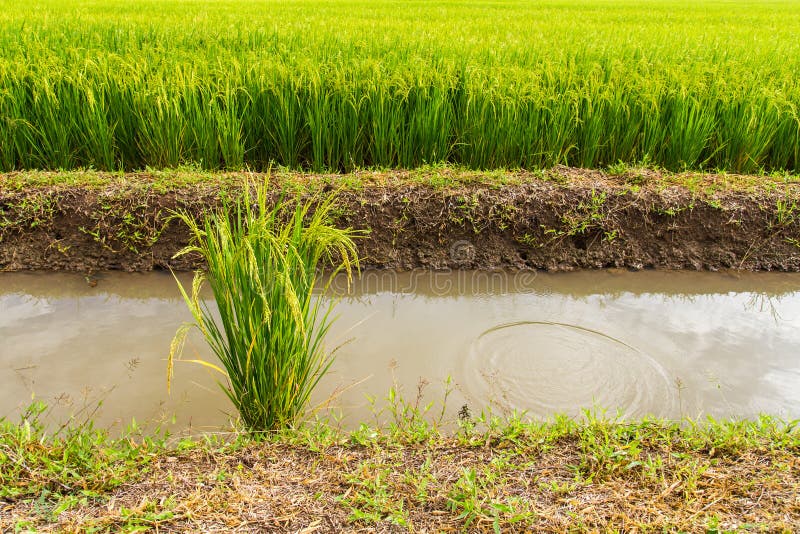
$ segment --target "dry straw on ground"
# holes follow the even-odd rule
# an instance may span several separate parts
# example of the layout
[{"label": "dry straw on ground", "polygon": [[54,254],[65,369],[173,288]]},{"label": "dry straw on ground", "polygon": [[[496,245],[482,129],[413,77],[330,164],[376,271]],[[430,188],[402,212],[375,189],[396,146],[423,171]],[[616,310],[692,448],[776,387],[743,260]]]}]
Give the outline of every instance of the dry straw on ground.
[{"label": "dry straw on ground", "polygon": [[363,429],[348,436],[297,434],[265,442],[241,441],[236,447],[196,443],[183,452],[165,449],[141,472],[99,497],[78,502],[59,513],[43,498],[2,503],[0,522],[7,529],[23,527],[45,531],[130,530],[141,529],[162,532],[313,532],[362,531],[366,532],[521,531],[563,532],[572,529],[577,531],[794,532],[800,529],[800,462],[796,430],[767,423],[719,423],[705,429],[646,421],[628,424],[590,420],[585,423],[559,423],[546,427],[507,426],[484,432],[463,431],[456,436],[414,435],[410,426],[400,433],[375,435]]}]

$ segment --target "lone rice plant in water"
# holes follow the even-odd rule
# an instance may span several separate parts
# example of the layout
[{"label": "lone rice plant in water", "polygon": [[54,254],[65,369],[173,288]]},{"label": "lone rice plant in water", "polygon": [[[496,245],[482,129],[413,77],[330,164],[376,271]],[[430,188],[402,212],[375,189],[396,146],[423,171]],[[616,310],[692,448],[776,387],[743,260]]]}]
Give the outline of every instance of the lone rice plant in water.
[{"label": "lone rice plant in water", "polygon": [[[319,267],[331,265],[333,269],[321,289],[324,294],[336,272],[345,271],[349,281],[353,268],[358,269],[358,258],[354,240],[357,231],[337,229],[331,222],[335,201],[335,195],[292,203],[283,201],[283,196],[273,207],[269,206],[267,184],[256,185],[255,190],[248,184],[237,201],[212,213],[199,222],[185,212],[175,215],[190,228],[192,242],[177,255],[199,252],[208,264],[208,275],[196,272],[190,293],[178,282],[185,301],[193,315],[195,322],[182,325],[173,340],[168,361],[168,387],[171,382],[175,357],[181,354],[188,331],[194,327],[199,329],[225,369],[203,360],[191,360],[226,375],[226,383],[220,385],[238,410],[245,425],[251,430],[272,430],[288,426],[300,415],[313,389],[332,362],[322,343],[332,321],[333,300],[326,306],[315,292]],[[206,278],[211,286],[219,311],[219,321],[200,296],[200,290]]]}]

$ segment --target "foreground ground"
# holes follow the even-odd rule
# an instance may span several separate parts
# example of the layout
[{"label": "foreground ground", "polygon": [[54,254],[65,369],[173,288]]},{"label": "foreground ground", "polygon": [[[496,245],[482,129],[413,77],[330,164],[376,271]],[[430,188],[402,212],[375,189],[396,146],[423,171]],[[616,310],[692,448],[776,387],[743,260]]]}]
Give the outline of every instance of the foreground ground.
[{"label": "foreground ground", "polygon": [[766,418],[752,422],[615,422],[589,414],[580,420],[557,419],[548,423],[472,420],[464,413],[455,433],[445,436],[418,418],[413,408],[382,432],[363,427],[349,434],[318,425],[261,439],[244,436],[167,440],[132,435],[114,440],[85,426],[76,430],[62,430],[57,438],[47,437],[32,417],[21,424],[0,423],[0,529],[4,531],[214,531],[223,532],[287,531],[299,532],[368,531],[578,531],[796,532],[800,527],[800,432],[796,426]]},{"label": "foreground ground", "polygon": [[282,190],[286,196],[339,193],[337,224],[366,231],[358,243],[364,266],[401,269],[422,268],[496,269],[501,268],[564,270],[607,267],[693,269],[800,270],[800,186],[795,175],[785,174],[751,176],[724,174],[678,173],[618,166],[604,171],[556,167],[543,172],[511,171],[478,172],[446,167],[432,167],[411,171],[361,171],[345,174],[271,173],[205,173],[194,169],[140,173],[56,172],[27,172],[0,175],[0,270],[43,269],[91,271],[103,269],[146,270],[169,268],[190,269],[202,266],[197,257],[172,258],[187,243],[188,231],[172,217],[176,209],[199,215],[221,205],[239,192],[245,180],[271,180],[276,200]]}]

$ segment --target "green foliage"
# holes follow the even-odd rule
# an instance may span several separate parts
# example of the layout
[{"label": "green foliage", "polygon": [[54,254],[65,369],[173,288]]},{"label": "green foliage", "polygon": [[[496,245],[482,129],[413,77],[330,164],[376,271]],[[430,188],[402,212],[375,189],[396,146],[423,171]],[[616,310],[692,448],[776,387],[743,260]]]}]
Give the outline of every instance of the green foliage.
[{"label": "green foliage", "polygon": [[0,0],[0,170],[93,168],[109,170],[172,167],[191,162],[208,169],[265,169],[273,163],[316,170],[348,170],[372,166],[409,168],[443,161],[475,169],[549,167],[556,164],[590,167],[644,161],[673,170],[713,168],[744,172],[776,169],[797,170],[800,159],[800,41],[797,2],[735,4],[712,1],[643,3],[627,0],[562,3],[557,1],[484,3],[311,1],[302,3],[247,0],[169,3],[144,0],[103,2],[45,0],[23,11],[11,0]]},{"label": "green foliage", "polygon": [[58,207],[58,195],[47,191],[32,191],[20,197],[18,201],[12,201],[6,206],[0,206],[0,242],[2,242],[6,233],[11,230],[33,229],[51,224]]},{"label": "green foliage", "polygon": [[353,241],[356,231],[338,229],[330,223],[335,206],[335,195],[291,204],[280,199],[272,208],[268,204],[268,186],[262,183],[255,187],[255,200],[251,200],[252,187],[248,184],[240,198],[234,204],[215,211],[199,222],[185,212],[177,215],[190,229],[193,243],[179,254],[194,252],[201,254],[208,264],[208,278],[219,312],[219,320],[200,296],[200,289],[207,276],[196,272],[190,293],[178,283],[195,322],[179,329],[171,348],[168,373],[171,378],[174,357],[179,355],[189,328],[194,325],[201,331],[221,363],[224,370],[209,362],[192,360],[222,372],[228,380],[223,389],[237,408],[246,427],[251,430],[275,430],[291,425],[302,412],[313,389],[331,362],[322,344],[332,320],[333,301],[324,309],[316,291],[319,268],[334,267],[322,289],[324,293],[335,274],[344,269],[349,279],[353,268],[358,268],[357,252]]},{"label": "green foliage", "polygon": [[464,469],[462,475],[454,484],[447,497],[448,508],[462,521],[466,530],[477,521],[491,524],[494,532],[501,532],[501,525],[511,525],[521,522],[532,520],[535,515],[529,504],[522,498],[510,496],[495,497],[493,489],[504,482],[502,478],[503,464],[508,460],[500,454],[487,466],[482,469],[480,473],[474,468]]},{"label": "green foliage", "polygon": [[[545,235],[549,236],[549,241],[555,241],[569,237],[582,236],[594,231],[601,231],[603,240],[610,243],[619,237],[619,230],[605,227],[611,224],[609,211],[605,206],[607,196],[606,192],[600,192],[592,189],[586,201],[581,201],[575,209],[571,209],[561,216],[561,228],[549,228],[541,225]],[[537,244],[535,237],[529,234],[524,234],[515,238],[520,243],[532,246]]]},{"label": "green foliage", "polygon": [[[499,417],[486,410],[474,418],[464,406],[455,435],[430,423],[422,436],[418,420],[426,411],[416,399],[406,400],[396,392],[388,395],[390,424],[370,429],[366,424],[350,433],[314,421],[275,433],[214,434],[171,441],[142,437],[134,426],[118,439],[91,427],[91,413],[82,422],[75,419],[49,433],[41,421],[46,407],[35,403],[16,424],[0,418],[0,499],[4,500],[6,524],[20,530],[101,531],[187,530],[203,522],[241,522],[241,511],[257,504],[289,507],[285,512],[300,517],[310,505],[332,517],[349,516],[353,528],[392,529],[399,525],[409,530],[518,531],[540,530],[552,525],[623,530],[635,524],[642,530],[721,532],[736,525],[748,530],[734,495],[749,503],[761,499],[761,514],[748,517],[753,530],[789,531],[792,525],[792,504],[783,497],[797,494],[797,478],[793,470],[800,447],[799,423],[763,416],[753,420],[622,420],[591,409],[578,418],[561,416],[545,421],[531,420],[519,412]],[[597,509],[573,505],[592,501],[600,493],[613,506]],[[268,491],[277,479],[288,496]],[[267,492],[255,495],[248,489],[267,487]],[[607,509],[616,514],[609,524]]]},{"label": "green foliage", "polygon": [[72,506],[93,498],[128,481],[134,480],[162,447],[159,438],[143,437],[137,442],[135,431],[120,439],[111,439],[107,431],[96,429],[89,418],[83,421],[72,420],[49,432],[44,422],[47,411],[45,404],[33,403],[22,415],[19,424],[0,418],[0,499],[11,500],[36,497],[40,506],[46,508],[49,514],[55,515]]}]

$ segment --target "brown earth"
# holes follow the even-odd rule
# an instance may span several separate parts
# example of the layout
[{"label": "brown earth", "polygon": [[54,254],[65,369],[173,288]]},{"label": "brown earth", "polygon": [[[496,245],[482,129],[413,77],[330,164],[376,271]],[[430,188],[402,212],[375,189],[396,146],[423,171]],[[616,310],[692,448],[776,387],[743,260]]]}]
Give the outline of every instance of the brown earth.
[{"label": "brown earth", "polygon": [[[558,168],[542,173],[472,173],[452,170],[364,172],[347,175],[282,174],[271,177],[276,199],[280,189],[306,194],[315,191],[340,190],[337,224],[370,231],[358,244],[366,267],[402,269],[423,268],[529,268],[555,270],[616,267],[621,268],[800,270],[800,184],[783,178],[688,174],[669,175],[645,169],[611,175],[598,171]],[[244,177],[262,179],[263,175],[247,174],[208,175],[187,179],[162,173],[115,175],[88,173],[64,178],[56,173],[0,174],[0,270],[67,270],[90,271],[112,269],[135,271],[169,268],[184,270],[202,266],[197,257],[172,258],[187,243],[188,233],[181,223],[169,218],[174,210],[185,210],[198,216],[238,193]]]}]

